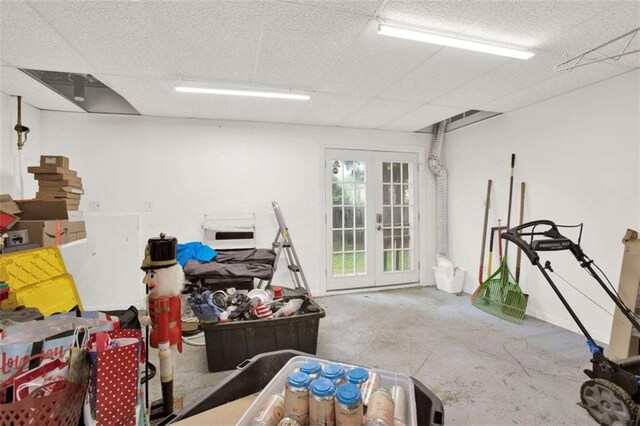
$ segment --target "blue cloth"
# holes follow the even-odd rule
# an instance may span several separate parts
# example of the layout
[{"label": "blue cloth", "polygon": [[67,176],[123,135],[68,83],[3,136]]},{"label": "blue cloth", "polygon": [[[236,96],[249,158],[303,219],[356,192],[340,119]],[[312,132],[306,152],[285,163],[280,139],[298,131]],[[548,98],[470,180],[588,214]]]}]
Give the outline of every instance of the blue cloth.
[{"label": "blue cloth", "polygon": [[217,256],[217,252],[212,248],[199,242],[188,242],[190,243],[180,244],[177,245],[177,260],[183,268],[189,260],[196,260],[200,262],[210,262]]}]

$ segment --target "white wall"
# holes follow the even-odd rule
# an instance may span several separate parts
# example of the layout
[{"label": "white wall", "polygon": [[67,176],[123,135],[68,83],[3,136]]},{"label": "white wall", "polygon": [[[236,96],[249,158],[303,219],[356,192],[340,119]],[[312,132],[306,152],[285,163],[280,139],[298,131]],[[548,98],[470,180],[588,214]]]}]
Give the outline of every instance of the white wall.
[{"label": "white wall", "polygon": [[[0,194],[9,194],[15,199],[22,198],[19,171],[23,170],[22,177],[24,184],[24,198],[30,198],[36,195],[37,185],[32,175],[26,172],[27,166],[38,165],[41,152],[40,144],[43,138],[43,132],[40,122],[41,111],[24,102],[22,104],[22,124],[31,129],[20,156],[17,145],[17,135],[14,130],[17,120],[17,98],[0,92]],[[20,157],[22,162],[22,169],[20,165]]]},{"label": "white wall", "polygon": [[[141,273],[138,268],[146,240],[162,231],[176,236],[182,241],[200,240],[202,216],[207,213],[256,213],[258,246],[269,246],[277,227],[269,202],[280,201],[314,294],[322,294],[324,253],[321,163],[324,146],[416,151],[423,155],[430,137],[403,133],[288,125],[47,112],[26,107],[24,123],[33,129],[24,153],[31,165],[41,153],[67,155],[84,182],[86,193],[82,202],[90,238],[86,244],[64,250],[67,265],[75,277],[85,307],[119,307],[142,302]],[[450,178],[450,254],[455,263],[469,271],[465,289],[470,293],[476,285],[486,179],[494,179],[491,222],[506,218],[509,153],[517,153],[516,184],[525,179],[528,185],[525,220],[548,218],[561,223],[585,222],[584,248],[617,285],[622,254],[620,239],[627,227],[639,228],[640,102],[639,75],[637,71],[447,134],[445,158]],[[540,275],[524,262],[520,284],[530,296],[528,313],[573,330],[577,329]],[[15,105],[13,99],[2,95],[1,191],[17,196],[17,169],[14,143]],[[422,257],[427,263],[422,270],[421,283],[430,284],[433,249],[433,178],[422,166],[423,202]],[[612,318],[559,280],[559,285],[597,339],[608,341]],[[612,313],[614,306],[566,253],[552,255],[556,270]],[[26,174],[27,198],[35,194],[35,182]],[[101,201],[102,212],[89,212],[89,200]],[[145,199],[153,203],[154,212],[144,212]],[[276,280],[288,284],[288,276],[279,275]],[[518,202],[514,202],[512,217],[517,217]]]},{"label": "white wall", "polygon": [[[506,220],[510,153],[516,153],[515,191],[512,224],[517,222],[519,203],[519,184],[526,180],[525,220],[550,219],[560,224],[585,223],[582,245],[586,254],[596,261],[617,287],[623,252],[621,240],[627,228],[639,229],[639,179],[640,105],[639,72],[635,71],[447,134],[445,152],[450,178],[450,252],[453,260],[470,272],[464,289],[471,293],[476,287],[487,179],[492,178],[494,185],[490,223],[496,226],[499,218]],[[540,273],[524,260],[520,284],[529,295],[528,313],[544,320],[573,330],[577,328]],[[558,273],[610,312],[614,309],[613,304],[568,252],[548,255]],[[557,284],[595,338],[608,343],[612,317],[557,278]],[[513,248],[508,258],[515,260]]]},{"label": "white wall", "polygon": [[[139,267],[147,239],[163,232],[177,237],[182,242],[202,240],[202,217],[209,213],[255,213],[257,225],[257,245],[269,248],[278,227],[270,204],[274,199],[280,203],[312,291],[316,295],[324,293],[324,227],[321,173],[323,150],[325,146],[414,151],[423,154],[431,138],[407,133],[239,122],[80,114],[43,111],[41,115],[47,137],[42,150],[70,157],[70,165],[83,179],[85,191],[80,208],[84,211],[89,236],[87,245],[72,248],[73,254],[65,254],[67,265],[74,274],[85,307],[127,305],[142,297],[138,292],[142,289]],[[432,197],[432,178],[423,166],[423,220],[422,284],[432,283],[430,272],[434,255],[432,245],[426,238],[432,231],[433,216],[429,207]],[[101,213],[89,212],[90,200],[101,201]],[[291,285],[287,272],[276,276],[276,282]],[[145,212],[145,200],[153,202],[153,213]],[[126,233],[116,227],[118,217],[127,228]],[[140,229],[135,233],[135,217],[140,219]],[[118,253],[123,250],[132,254],[127,258]],[[137,244],[137,251],[129,249]]]}]

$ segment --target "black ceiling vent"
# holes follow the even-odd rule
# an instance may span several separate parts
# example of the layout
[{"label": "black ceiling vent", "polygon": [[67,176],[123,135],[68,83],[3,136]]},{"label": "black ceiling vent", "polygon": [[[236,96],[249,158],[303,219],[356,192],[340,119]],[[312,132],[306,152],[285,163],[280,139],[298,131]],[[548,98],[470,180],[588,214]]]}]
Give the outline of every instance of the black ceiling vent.
[{"label": "black ceiling vent", "polygon": [[96,78],[90,74],[84,74],[28,69],[19,69],[23,72],[45,85],[85,111],[89,113],[116,114],[139,115],[141,114],[124,98]]},{"label": "black ceiling vent", "polygon": [[[501,114],[503,113],[477,110],[470,110],[452,117],[448,119],[447,132],[455,130],[487,119]],[[433,131],[435,124],[433,124],[416,131],[414,133],[433,133]]]}]

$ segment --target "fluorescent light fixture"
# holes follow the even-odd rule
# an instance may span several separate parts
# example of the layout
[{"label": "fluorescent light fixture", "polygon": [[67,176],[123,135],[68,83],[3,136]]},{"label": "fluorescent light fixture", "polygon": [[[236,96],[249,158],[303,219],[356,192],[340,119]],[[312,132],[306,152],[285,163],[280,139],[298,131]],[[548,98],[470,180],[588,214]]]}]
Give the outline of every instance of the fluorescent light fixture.
[{"label": "fluorescent light fixture", "polygon": [[439,45],[469,50],[502,56],[526,60],[534,56],[534,53],[510,48],[501,47],[489,44],[429,33],[402,28],[381,23],[379,25],[378,34]]},{"label": "fluorescent light fixture", "polygon": [[185,93],[209,94],[251,97],[274,98],[278,99],[299,100],[309,100],[311,96],[303,94],[298,94],[282,92],[255,91],[249,90],[223,89],[199,87],[178,86],[174,89],[178,92]]}]

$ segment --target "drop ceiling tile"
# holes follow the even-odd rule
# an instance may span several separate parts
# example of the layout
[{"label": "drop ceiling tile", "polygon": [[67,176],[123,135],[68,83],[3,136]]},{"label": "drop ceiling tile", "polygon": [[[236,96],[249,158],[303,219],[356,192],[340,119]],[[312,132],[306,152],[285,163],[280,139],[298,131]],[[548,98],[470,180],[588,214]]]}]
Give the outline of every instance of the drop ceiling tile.
[{"label": "drop ceiling tile", "polygon": [[387,130],[406,131],[413,132],[456,115],[466,110],[462,108],[447,107],[432,105],[423,105],[423,106],[400,117],[384,125],[380,128]]},{"label": "drop ceiling tile", "polygon": [[387,2],[380,14],[381,18],[399,24],[403,24],[421,29],[429,30],[447,33],[460,33],[480,20],[484,15],[487,8],[495,9],[493,2],[471,1],[443,1],[407,0],[392,0]]},{"label": "drop ceiling tile", "polygon": [[484,75],[432,101],[433,104],[462,107],[472,109],[513,92],[520,90],[544,80],[554,77],[553,66],[558,62],[558,56],[551,54],[541,53],[528,60],[512,60]]},{"label": "drop ceiling tile", "polygon": [[366,104],[355,112],[355,113],[339,123],[342,126],[360,128],[383,128],[384,125],[404,115],[421,107],[419,103],[404,102],[381,99],[372,99]]},{"label": "drop ceiling tile", "polygon": [[32,1],[32,7],[38,11],[66,41],[102,74],[130,75],[158,77],[170,75],[172,59],[165,47],[165,33],[162,28],[156,28],[149,18],[144,2],[116,1]]},{"label": "drop ceiling tile", "polygon": [[572,72],[558,73],[552,78],[519,91],[510,94],[483,105],[479,109],[495,111],[507,112],[569,92],[574,90],[615,76],[630,71],[626,68],[602,64],[593,64],[586,67],[576,69]]},{"label": "drop ceiling tile", "polygon": [[509,58],[450,48],[445,48],[437,53],[420,66],[387,89],[379,95],[384,98],[425,103],[438,98],[452,91],[474,79],[480,77],[493,69],[510,61]]},{"label": "drop ceiling tile", "polygon": [[435,53],[442,47],[422,43],[378,35],[376,22],[370,22],[364,32],[352,46],[340,62],[331,72],[321,87],[321,91],[326,92],[364,96],[376,96],[417,67]]},{"label": "drop ceiling tile", "polygon": [[277,99],[270,99],[199,94],[191,94],[181,93],[176,95],[183,97],[182,102],[189,104],[193,112],[193,117],[199,118],[267,122],[292,123],[307,101],[297,101]]},{"label": "drop ceiling tile", "polygon": [[26,1],[0,1],[0,54],[3,64],[24,68],[31,68],[54,71],[84,72],[89,73],[94,69],[85,59],[38,14],[37,14]]},{"label": "drop ceiling tile", "polygon": [[305,104],[298,115],[295,120],[296,123],[318,125],[325,125],[334,126],[344,120],[366,104],[369,100],[368,98],[353,96],[345,96],[318,92],[313,95],[311,101]]},{"label": "drop ceiling tile", "polygon": [[77,112],[84,112],[84,111],[58,94],[26,74],[16,68],[8,66],[2,66],[0,77],[0,91],[8,95],[22,96],[25,102],[37,108],[51,110]]},{"label": "drop ceiling tile", "polygon": [[139,111],[144,115],[175,117],[189,117],[226,120],[262,121],[271,122],[292,122],[307,102],[273,99],[252,98],[203,94],[179,93],[175,91],[175,82],[170,80],[154,79],[146,79],[133,77],[105,76],[98,75],[98,77],[123,96]]},{"label": "drop ceiling tile", "polygon": [[309,7],[330,9],[350,13],[371,16],[375,13],[382,0],[303,0],[284,0],[283,3],[292,3]]},{"label": "drop ceiling tile", "polygon": [[536,1],[514,1],[484,2],[479,14],[481,19],[476,23],[465,30],[464,34],[470,38],[517,48],[541,48],[556,37],[583,22],[598,15],[613,3],[609,1],[581,1],[538,0]]},{"label": "drop ceiling tile", "polygon": [[265,85],[311,90],[316,90],[326,74],[338,61],[369,19],[363,16],[347,14],[337,11],[315,8],[308,8],[291,4],[265,2],[264,29],[258,54],[255,81]]},{"label": "drop ceiling tile", "polygon": [[97,74],[96,77],[126,99],[131,105],[143,115],[174,117],[193,117],[193,104],[185,97],[175,91],[175,82],[170,80],[152,79],[140,77],[117,76]]},{"label": "drop ceiling tile", "polygon": [[244,116],[246,106],[247,115],[244,119],[254,121],[269,122],[292,123],[300,112],[306,107],[309,101],[286,100],[280,99],[248,98],[238,99],[242,104],[243,109],[241,111]]},{"label": "drop ceiling tile", "polygon": [[171,74],[175,77],[194,80],[199,79],[206,81],[231,81],[250,80],[252,76],[263,16],[263,3],[259,1],[220,1],[182,2],[148,1],[145,8],[154,28],[162,31],[164,40],[163,47],[172,64]]}]

